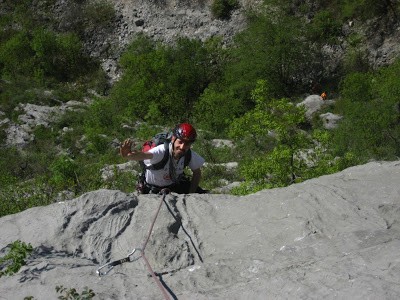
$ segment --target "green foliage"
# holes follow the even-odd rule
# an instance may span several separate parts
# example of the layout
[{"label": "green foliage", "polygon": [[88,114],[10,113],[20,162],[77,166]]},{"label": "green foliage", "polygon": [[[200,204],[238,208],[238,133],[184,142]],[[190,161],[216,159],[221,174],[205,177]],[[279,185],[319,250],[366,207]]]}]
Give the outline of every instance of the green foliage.
[{"label": "green foliage", "polygon": [[336,18],[331,11],[327,10],[322,10],[317,13],[314,17],[311,24],[310,34],[313,39],[321,43],[336,44],[338,40],[337,39],[341,34],[341,24]]},{"label": "green foliage", "polygon": [[33,250],[32,244],[27,244],[18,240],[6,246],[9,248],[9,252],[4,256],[0,258],[0,277],[7,275],[12,275],[17,272],[18,272],[20,268],[26,264],[25,260],[28,256]]},{"label": "green foliage", "polygon": [[345,0],[341,6],[342,10],[342,14],[344,18],[358,18],[364,21],[371,18],[376,17],[387,15],[386,14],[391,11],[396,11],[396,5],[398,5],[396,0],[383,1],[367,0],[356,0],[358,1],[350,0]]},{"label": "green foliage", "polygon": [[195,104],[194,107],[194,118],[199,125],[206,130],[222,133],[229,125],[234,117],[236,117],[244,111],[243,105],[239,99],[235,98],[233,94],[228,91],[224,91],[224,89],[212,84],[203,93]]},{"label": "green foliage", "polygon": [[47,184],[47,178],[36,175],[35,179],[30,181],[20,182],[16,181],[14,178],[1,187],[0,192],[0,217],[20,212],[32,207],[47,205],[53,203],[54,191]]},{"label": "green foliage", "polygon": [[345,74],[349,74],[355,72],[367,72],[370,70],[370,66],[368,62],[366,50],[363,50],[358,46],[350,48],[349,48],[342,62],[342,73]]},{"label": "green foliage", "polygon": [[[74,34],[57,34],[39,27],[31,32],[21,31],[16,33],[0,44],[0,75],[5,80],[1,82],[0,104],[1,110],[5,112],[9,118],[15,121],[14,116],[17,112],[13,109],[20,103],[28,103],[46,105],[54,105],[54,99],[65,102],[72,99],[82,98],[87,93],[87,89],[90,85],[95,86],[96,90],[104,90],[106,83],[104,77],[104,72],[100,72],[91,59],[83,55],[81,43]],[[56,90],[51,97],[44,96],[46,90]],[[75,85],[67,83],[75,80]]]},{"label": "green foliage", "polygon": [[99,134],[104,134],[108,132],[112,132],[118,127],[117,118],[117,109],[120,108],[120,112],[122,111],[122,107],[118,107],[113,101],[112,99],[104,99],[100,98],[95,100],[84,115],[84,123],[85,133],[90,136],[95,136]]},{"label": "green foliage", "polygon": [[268,98],[270,94],[269,89],[269,84],[265,81],[261,80],[257,82],[257,86],[252,93],[252,98],[256,104],[255,108],[243,115],[243,117],[237,119],[231,124],[230,135],[237,138],[242,136],[248,134],[254,137],[268,135],[272,130],[278,143],[285,143],[289,145],[295,142],[295,138],[300,132],[296,131],[296,127],[305,120],[305,112],[304,108],[295,106],[287,99],[283,99],[277,100]]},{"label": "green foliage", "polygon": [[328,132],[316,132],[313,136],[300,129],[305,120],[305,111],[303,107],[296,106],[287,99],[268,99],[269,91],[264,81],[259,81],[256,88],[252,94],[256,105],[254,109],[248,112],[244,116],[233,121],[230,128],[230,135],[238,140],[249,135],[254,140],[258,140],[260,145],[266,145],[265,136],[270,136],[268,144],[270,148],[265,147],[267,152],[252,155],[250,159],[243,159],[240,168],[240,173],[244,179],[244,183],[239,187],[234,189],[232,193],[244,194],[267,188],[285,186],[324,174],[335,172],[345,165],[349,165],[349,162],[339,159],[334,161],[331,153],[328,149],[330,138]]},{"label": "green foliage", "polygon": [[0,155],[2,158],[0,161],[0,168],[2,171],[0,177],[0,187],[5,186],[8,182],[12,182],[13,178],[17,178],[21,175],[20,154],[16,148],[9,147],[11,148],[0,147]]},{"label": "green foliage", "polygon": [[12,78],[18,74],[28,76],[33,70],[34,66],[33,55],[34,57],[34,52],[30,45],[30,35],[26,32],[22,31],[13,35],[7,40],[3,42],[0,46],[0,67],[2,67],[1,74],[6,78]]},{"label": "green foliage", "polygon": [[348,99],[352,102],[368,102],[375,98],[375,94],[374,94],[372,82],[373,78],[372,74],[366,73],[352,73],[347,75],[345,79],[340,83],[341,96],[346,99]]},{"label": "green foliage", "polygon": [[239,179],[237,176],[236,170],[227,170],[226,166],[220,165],[207,165],[202,172],[202,177],[204,178],[202,181],[201,186],[203,189],[210,190],[220,187],[224,182],[225,181],[229,182],[238,181]]},{"label": "green foliage", "polygon": [[0,71],[3,77],[14,81],[19,76],[29,77],[34,80],[36,84],[53,83],[56,81],[63,82],[76,80],[88,74],[98,72],[92,60],[83,53],[82,44],[77,35],[72,33],[56,33],[48,29],[41,27],[31,29],[18,31],[3,40],[0,46]]},{"label": "green foliage", "polygon": [[[272,185],[277,186],[287,185],[295,179],[294,158],[295,152],[311,143],[305,134],[298,127],[300,123],[304,122],[305,115],[303,107],[298,107],[294,105],[286,99],[274,100],[276,99],[268,99],[269,92],[265,81],[259,81],[256,88],[253,92],[253,98],[256,103],[255,108],[244,115],[244,116],[233,121],[230,128],[230,135],[235,138],[239,138],[248,135],[255,139],[267,136],[272,135],[275,142],[274,148],[270,154],[266,156],[256,157],[242,167],[241,173],[247,181],[256,181],[255,191],[259,188]],[[273,170],[274,180],[269,179]]]},{"label": "green foliage", "polygon": [[63,189],[73,188],[79,182],[77,173],[78,167],[77,163],[69,157],[65,155],[60,155],[57,159],[53,161],[49,168],[52,173],[51,181],[54,185]]},{"label": "green foliage", "polygon": [[102,154],[106,153],[109,148],[110,142],[108,137],[104,135],[98,134],[90,134],[87,136],[88,142],[86,149],[88,154],[93,155],[98,154]]},{"label": "green foliage", "polygon": [[250,99],[250,93],[254,88],[257,80],[262,79],[266,80],[270,86],[270,94],[277,98],[293,95],[301,90],[304,84],[303,79],[322,67],[312,63],[317,53],[307,39],[302,38],[305,34],[304,22],[296,17],[280,15],[274,16],[273,14],[266,16],[257,16],[253,17],[247,29],[243,31],[235,37],[235,42],[236,46],[231,49],[231,58],[224,74],[226,88],[233,97],[238,98],[241,103],[247,108],[252,106]]},{"label": "green foliage", "polygon": [[32,49],[34,52],[34,60],[36,69],[33,71],[38,75],[56,79],[58,81],[71,81],[82,75],[85,70],[81,67],[86,66],[90,68],[89,60],[83,55],[82,49],[82,45],[78,37],[74,34],[55,34],[55,33],[45,29],[38,29],[33,34],[31,45]]},{"label": "green foliage", "polygon": [[355,48],[360,47],[360,46],[364,41],[365,43],[365,37],[362,35],[358,33],[351,33],[347,38],[347,42],[348,42],[350,46]]},{"label": "green foliage", "polygon": [[365,161],[371,158],[380,159],[393,159],[399,156],[400,152],[400,117],[398,100],[399,92],[399,77],[400,63],[396,62],[395,64],[374,74],[361,74],[357,73],[346,76],[341,85],[341,90],[342,98],[337,106],[338,110],[344,117],[339,127],[335,132],[335,143],[337,152],[340,156],[344,151],[351,151],[357,155]]},{"label": "green foliage", "polygon": [[[400,58],[391,65],[385,68],[380,69],[377,73],[376,80],[373,81],[374,86],[376,89],[379,96],[386,101],[391,105],[395,105],[399,103],[400,95],[400,84],[399,86],[400,78]],[[399,111],[394,110],[393,112],[395,116]]]},{"label": "green foliage", "polygon": [[201,42],[194,40],[180,39],[174,47],[163,46],[154,44],[144,37],[140,37],[131,45],[129,49],[121,58],[121,64],[124,70],[124,74],[119,82],[115,86],[111,94],[111,99],[122,120],[140,119],[153,123],[169,123],[191,119],[194,103],[207,86],[212,77],[209,68],[211,56]]},{"label": "green foliage", "polygon": [[65,300],[87,300],[92,299],[95,295],[94,291],[93,290],[88,288],[89,287],[84,287],[84,290],[80,293],[74,288],[67,289],[61,285],[62,286],[56,286],[56,292],[62,294],[56,299]]},{"label": "green foliage", "polygon": [[83,15],[85,19],[85,23],[87,28],[92,29],[98,29],[109,25],[115,17],[115,10],[113,4],[105,0],[97,0],[95,1],[88,1],[85,5],[83,10]]},{"label": "green foliage", "polygon": [[[30,207],[51,204],[58,194],[67,188],[77,194],[100,188],[120,189],[127,192],[134,191],[135,175],[115,170],[113,180],[102,181],[100,169],[120,161],[115,144],[129,136],[141,141],[181,121],[189,121],[199,129],[200,139],[193,147],[211,164],[204,168],[202,186],[211,189],[218,186],[222,177],[232,181],[245,180],[235,193],[244,194],[266,188],[281,186],[341,170],[346,167],[373,159],[394,159],[400,156],[399,101],[400,96],[399,63],[375,73],[371,71],[362,46],[364,41],[361,35],[354,34],[346,38],[351,48],[346,54],[340,73],[345,78],[340,85],[341,99],[329,108],[344,116],[339,128],[331,133],[321,130],[304,129],[304,111],[291,102],[308,92],[308,79],[324,74],[324,62],[320,58],[320,43],[334,44],[341,30],[341,21],[350,18],[364,19],[382,15],[385,11],[396,14],[399,4],[394,1],[335,1],[320,0],[312,2],[266,0],[266,9],[249,15],[249,27],[236,36],[231,47],[216,38],[203,42],[181,38],[174,46],[159,44],[144,36],[138,37],[121,57],[122,77],[113,87],[109,97],[97,98],[86,111],[67,113],[49,129],[39,125],[34,131],[35,140],[22,150],[0,148],[0,199],[0,215],[15,213]],[[84,55],[81,40],[93,31],[106,32],[116,19],[112,4],[105,0],[93,1],[74,0],[56,23],[49,13],[54,1],[3,0],[0,21],[0,110],[14,122],[18,122],[18,102],[48,105],[88,97],[87,89],[94,89],[103,96],[107,94],[107,78],[97,62]],[[217,0],[213,2],[214,16],[227,20],[239,2],[232,0]],[[236,138],[234,149],[215,149],[206,139],[227,135]],[[227,171],[221,164],[233,159],[241,163],[239,172]],[[298,17],[299,11],[313,17],[308,24]],[[1,132],[0,138],[4,145],[6,133]],[[332,81],[322,76],[321,81]]]},{"label": "green foliage", "polygon": [[[126,193],[131,193],[135,191],[136,189],[135,183],[136,183],[138,177],[139,176],[135,174],[130,172],[118,172],[115,168],[114,173],[112,179],[108,181],[104,182],[102,182],[101,187],[103,188],[122,191]],[[135,171],[140,171],[139,169]]]},{"label": "green foliage", "polygon": [[239,6],[239,1],[237,0],[214,0],[212,3],[211,7],[211,11],[214,17],[218,18],[219,19],[230,19],[231,14],[233,10],[237,9]]},{"label": "green foliage", "polygon": [[33,28],[47,22],[52,21],[52,18],[50,12],[55,2],[55,0],[40,1],[34,2],[30,0],[21,0],[17,1],[9,0],[3,0],[2,3],[2,15],[7,21],[4,25],[14,24],[14,26],[19,28],[28,29]]},{"label": "green foliage", "polygon": [[64,10],[61,14],[58,15],[57,26],[63,31],[73,32],[81,38],[83,38],[89,33],[96,31],[103,33],[107,32],[108,34],[112,29],[116,15],[114,7],[112,3],[106,0],[95,0],[87,1],[73,1],[69,3],[68,10]]}]

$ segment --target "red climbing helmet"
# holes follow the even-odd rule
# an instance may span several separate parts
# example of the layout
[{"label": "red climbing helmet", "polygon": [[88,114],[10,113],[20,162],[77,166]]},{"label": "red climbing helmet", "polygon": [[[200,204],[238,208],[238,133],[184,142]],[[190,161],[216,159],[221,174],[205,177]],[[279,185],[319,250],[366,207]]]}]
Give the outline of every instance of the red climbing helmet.
[{"label": "red climbing helmet", "polygon": [[194,128],[191,124],[187,123],[180,123],[182,124],[178,124],[173,130],[173,136],[174,136],[179,139],[191,142],[193,142],[196,140],[197,134],[196,130]]}]

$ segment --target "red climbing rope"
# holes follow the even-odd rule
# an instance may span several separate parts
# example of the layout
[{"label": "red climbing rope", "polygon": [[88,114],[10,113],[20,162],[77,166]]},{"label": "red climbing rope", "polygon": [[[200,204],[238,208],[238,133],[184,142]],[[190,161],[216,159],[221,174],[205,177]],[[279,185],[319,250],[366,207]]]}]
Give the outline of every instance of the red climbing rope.
[{"label": "red climbing rope", "polygon": [[142,246],[142,255],[141,255],[145,262],[148,269],[156,283],[162,292],[166,300],[170,299],[165,289],[155,274],[148,261],[145,255],[145,249],[150,238],[155,222],[157,218],[162,205],[165,200],[166,195],[169,193],[169,189],[163,189],[160,193],[164,194],[163,195],[159,205],[149,229],[148,235],[145,241]]},{"label": "red climbing rope", "polygon": [[[159,193],[163,195],[157,210],[155,214],[152,222],[150,226],[148,234],[141,248],[134,248],[132,252],[125,258],[108,263],[98,268],[96,272],[99,276],[103,276],[110,272],[114,266],[121,264],[125,262],[130,262],[135,261],[142,257],[149,271],[156,283],[160,289],[165,299],[169,300],[170,298],[167,292],[153,270],[145,255],[145,249],[152,233],[155,222],[157,218],[162,205],[165,200],[166,196],[170,191],[168,189],[164,189]],[[140,251],[141,255],[136,257],[133,255],[136,251]]]}]

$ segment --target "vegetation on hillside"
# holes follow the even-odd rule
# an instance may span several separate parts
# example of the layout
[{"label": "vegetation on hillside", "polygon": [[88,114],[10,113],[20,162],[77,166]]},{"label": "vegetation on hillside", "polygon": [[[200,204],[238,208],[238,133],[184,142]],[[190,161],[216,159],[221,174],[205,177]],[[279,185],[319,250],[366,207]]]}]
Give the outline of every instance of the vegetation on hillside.
[{"label": "vegetation on hillside", "polygon": [[[70,192],[76,195],[99,188],[111,188],[131,192],[135,187],[136,176],[115,171],[114,180],[107,182],[101,179],[100,170],[105,166],[124,162],[118,155],[115,144],[127,137],[134,137],[140,142],[163,128],[170,128],[178,122],[190,121],[199,129],[200,139],[193,147],[212,164],[204,170],[203,187],[210,189],[219,185],[221,179],[242,181],[242,185],[233,191],[237,194],[246,194],[265,188],[284,186],[375,159],[384,160],[398,159],[400,152],[400,62],[379,70],[371,70],[360,47],[363,38],[352,34],[348,41],[350,47],[339,74],[329,77],[320,76],[326,74],[320,51],[324,44],[336,45],[341,40],[341,24],[351,18],[366,20],[388,14],[396,18],[399,11],[398,1],[313,1],[313,8],[302,2],[268,0],[264,12],[248,12],[249,27],[234,38],[234,44],[226,49],[217,37],[204,42],[180,38],[175,45],[159,44],[144,36],[138,36],[122,55],[119,63],[123,73],[122,78],[110,88],[99,62],[87,55],[83,46],[85,33],[97,28],[106,28],[114,16],[113,8],[104,1],[76,1],[67,26],[57,27],[51,13],[53,1],[40,1],[33,7],[30,1],[5,0],[0,15],[0,111],[13,122],[18,122],[18,115],[15,109],[19,103],[50,105],[90,97],[94,102],[84,111],[67,113],[50,128],[39,126],[34,131],[35,140],[22,150],[5,146],[7,124],[0,125],[0,169],[0,216],[18,212],[30,207],[52,203],[60,193]],[[304,118],[304,109],[295,105],[311,92],[309,84],[310,79],[329,86],[330,92],[339,96],[331,111],[343,116],[338,129],[326,131],[318,120],[308,121]],[[232,138],[236,148],[214,149],[208,140],[212,138]],[[239,172],[229,172],[217,164],[238,160]],[[216,13],[229,14],[222,5],[237,5],[233,1],[215,3]],[[303,15],[312,10],[313,14],[307,23]],[[82,14],[90,6],[90,14]]]}]

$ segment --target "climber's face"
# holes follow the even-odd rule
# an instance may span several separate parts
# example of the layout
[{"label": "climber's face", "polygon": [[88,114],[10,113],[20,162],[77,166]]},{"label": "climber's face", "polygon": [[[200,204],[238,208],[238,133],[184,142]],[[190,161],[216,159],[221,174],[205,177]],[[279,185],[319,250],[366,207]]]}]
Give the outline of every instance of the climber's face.
[{"label": "climber's face", "polygon": [[181,157],[190,149],[193,142],[173,137],[172,139],[173,151],[173,155],[175,159],[179,159]]}]

